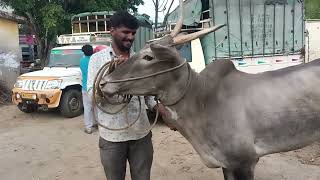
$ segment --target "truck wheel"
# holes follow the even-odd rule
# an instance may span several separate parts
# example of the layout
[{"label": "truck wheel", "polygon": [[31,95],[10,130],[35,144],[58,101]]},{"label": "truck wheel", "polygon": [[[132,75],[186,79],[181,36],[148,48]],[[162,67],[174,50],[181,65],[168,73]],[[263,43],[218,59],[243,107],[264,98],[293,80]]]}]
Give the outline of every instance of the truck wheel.
[{"label": "truck wheel", "polygon": [[29,104],[30,105],[25,104],[25,105],[21,103],[20,102],[17,106],[19,110],[25,113],[31,113],[35,111],[36,109],[34,106]]},{"label": "truck wheel", "polygon": [[60,104],[60,111],[63,116],[68,118],[72,118],[81,115],[83,112],[83,107],[82,96],[81,91],[74,89],[69,89],[63,93]]}]

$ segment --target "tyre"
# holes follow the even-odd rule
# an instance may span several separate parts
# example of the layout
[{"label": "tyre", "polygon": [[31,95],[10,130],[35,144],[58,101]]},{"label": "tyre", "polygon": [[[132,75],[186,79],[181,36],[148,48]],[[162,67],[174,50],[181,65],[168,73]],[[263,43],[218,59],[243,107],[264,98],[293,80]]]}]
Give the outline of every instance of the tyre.
[{"label": "tyre", "polygon": [[31,113],[35,111],[36,109],[37,108],[33,105],[27,104],[19,103],[17,106],[19,110],[25,113]]},{"label": "tyre", "polygon": [[80,90],[74,89],[69,89],[64,92],[60,101],[60,111],[63,117],[72,118],[80,115],[83,113],[83,109],[82,94]]}]

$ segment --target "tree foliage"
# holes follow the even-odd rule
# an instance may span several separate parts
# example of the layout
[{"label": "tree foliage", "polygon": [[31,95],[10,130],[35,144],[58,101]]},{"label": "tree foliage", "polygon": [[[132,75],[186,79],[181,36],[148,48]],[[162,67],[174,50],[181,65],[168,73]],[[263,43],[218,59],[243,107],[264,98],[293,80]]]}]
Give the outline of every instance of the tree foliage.
[{"label": "tree foliage", "polygon": [[305,10],[306,18],[309,19],[320,19],[320,0],[305,0]]},{"label": "tree foliage", "polygon": [[116,11],[122,9],[127,9],[136,13],[138,5],[143,4],[143,0],[0,0],[0,6],[9,6],[13,8],[15,14],[25,17],[27,20],[26,25],[30,28],[30,32],[36,36],[36,40],[39,47],[39,54],[41,59],[45,64],[49,50],[54,46],[57,35],[62,34],[71,33],[71,25],[70,20],[72,16],[76,14],[85,12],[106,11]]}]

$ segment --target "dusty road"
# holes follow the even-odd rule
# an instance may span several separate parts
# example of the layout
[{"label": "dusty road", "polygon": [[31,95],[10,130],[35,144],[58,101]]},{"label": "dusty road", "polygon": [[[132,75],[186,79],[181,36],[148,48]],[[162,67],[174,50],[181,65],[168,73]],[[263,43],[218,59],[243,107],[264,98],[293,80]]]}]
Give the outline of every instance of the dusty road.
[{"label": "dusty road", "polygon": [[[0,180],[70,180],[74,179],[81,180],[105,180],[104,174],[99,159],[99,153],[97,145],[98,137],[97,131],[91,135],[83,134],[82,125],[82,116],[77,118],[69,119],[65,119],[55,112],[43,113],[25,114],[21,112],[14,106],[2,106],[0,109]],[[222,173],[220,169],[208,169],[201,162],[198,156],[189,144],[179,133],[171,131],[160,123],[153,131],[153,139],[155,152],[152,173],[152,180],[222,180]],[[320,162],[320,148],[319,143],[299,151],[272,155],[265,157],[260,160],[256,169],[256,180],[320,180]],[[129,173],[127,173],[127,179],[129,179]]]}]

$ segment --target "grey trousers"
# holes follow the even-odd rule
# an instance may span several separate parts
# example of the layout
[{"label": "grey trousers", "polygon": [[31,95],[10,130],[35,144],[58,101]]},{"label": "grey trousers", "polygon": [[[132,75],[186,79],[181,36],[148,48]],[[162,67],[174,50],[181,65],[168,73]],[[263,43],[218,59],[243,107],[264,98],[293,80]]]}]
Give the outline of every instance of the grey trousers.
[{"label": "grey trousers", "polygon": [[82,91],[83,104],[84,108],[84,122],[85,128],[91,128],[97,123],[95,123],[93,109],[92,102],[91,98],[86,91]]},{"label": "grey trousers", "polygon": [[100,154],[101,162],[104,168],[105,173],[107,180],[125,180],[126,169],[127,161],[128,160],[130,168],[131,180],[150,180],[150,175],[151,167],[153,159],[153,147],[151,139],[152,133],[150,132],[149,134],[141,139],[123,142],[110,142],[100,137],[99,142]]}]

